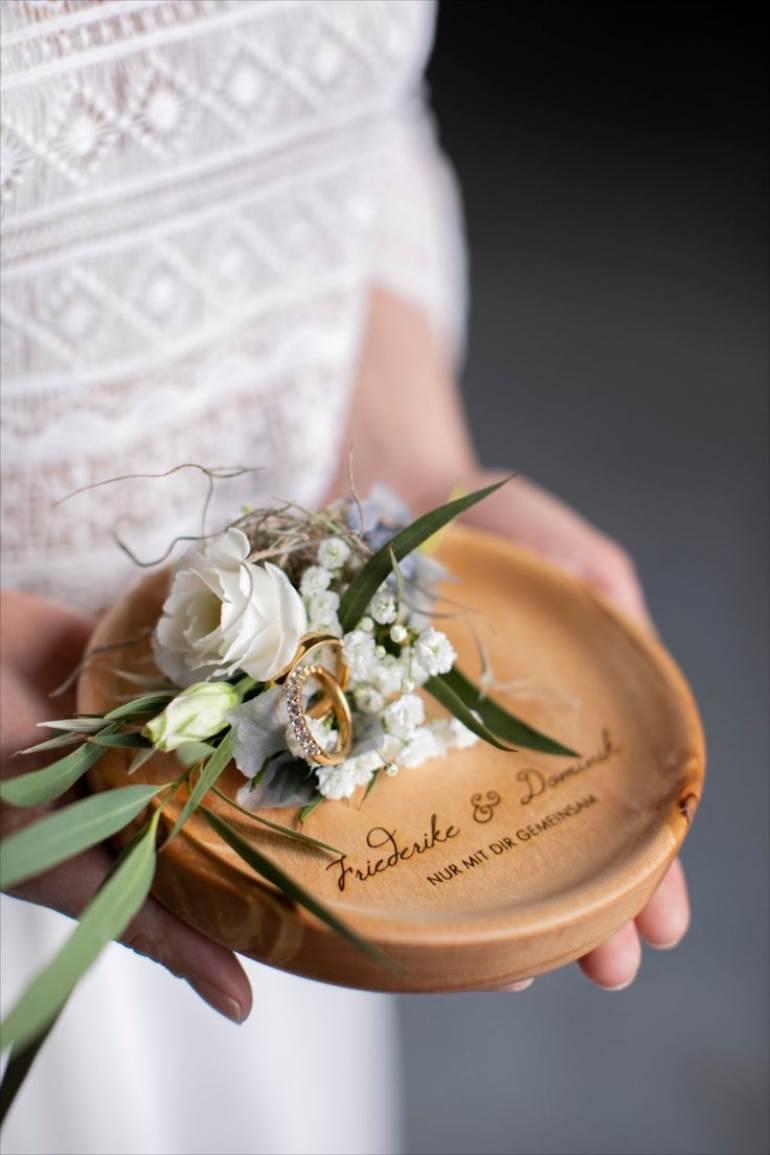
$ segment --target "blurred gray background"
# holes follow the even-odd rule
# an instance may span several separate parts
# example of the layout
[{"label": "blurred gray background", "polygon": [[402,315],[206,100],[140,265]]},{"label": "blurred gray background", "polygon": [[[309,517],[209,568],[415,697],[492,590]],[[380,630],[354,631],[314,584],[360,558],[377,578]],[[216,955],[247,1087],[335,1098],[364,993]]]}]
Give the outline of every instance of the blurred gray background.
[{"label": "blurred gray background", "polygon": [[622,995],[597,992],[574,968],[540,978],[526,994],[401,999],[408,1153],[735,1154],[768,1151],[767,782],[768,662],[766,223],[765,100],[756,9],[753,5],[446,2],[442,13],[430,80],[443,138],[463,184],[472,258],[473,309],[464,390],[470,418],[485,463],[515,467],[556,491],[625,545],[637,559],[661,633],[691,681],[703,713],[709,747],[708,789],[684,854],[693,894],[694,928],[674,953],[647,952],[638,982]]}]

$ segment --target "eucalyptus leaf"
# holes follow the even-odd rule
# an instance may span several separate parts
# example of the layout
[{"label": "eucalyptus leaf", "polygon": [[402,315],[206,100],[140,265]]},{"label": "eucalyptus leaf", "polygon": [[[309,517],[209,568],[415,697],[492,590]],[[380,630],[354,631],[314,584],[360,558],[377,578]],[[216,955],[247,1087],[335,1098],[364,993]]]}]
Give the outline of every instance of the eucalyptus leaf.
[{"label": "eucalyptus leaf", "polygon": [[479,715],[487,727],[497,735],[518,746],[539,751],[543,753],[561,756],[578,757],[577,752],[551,738],[530,726],[487,697],[457,668],[453,667],[448,673],[432,679],[426,688],[438,698],[433,686],[438,683],[445,685],[470,709]]},{"label": "eucalyptus leaf", "polygon": [[212,792],[219,798],[244,815],[271,830],[309,846],[339,855],[343,853],[340,850],[301,832],[274,822],[261,815],[248,810],[217,787],[213,787]]},{"label": "eucalyptus leaf", "polygon": [[300,823],[304,823],[314,811],[319,806],[324,802],[325,798],[320,792],[316,792],[309,803],[302,808],[299,813],[299,819]]},{"label": "eucalyptus leaf", "polygon": [[48,1037],[58,1018],[58,1013],[49,1026],[37,1038],[25,1046],[12,1046],[5,1071],[0,1086],[0,1127],[1,1127],[38,1053]]},{"label": "eucalyptus leaf", "polygon": [[86,715],[68,719],[43,721],[36,724],[38,728],[87,733],[95,732],[103,728],[105,723],[104,717],[100,715]]},{"label": "eucalyptus leaf", "polygon": [[257,873],[269,881],[293,901],[304,907],[322,921],[353,946],[375,962],[392,969],[396,966],[395,962],[373,944],[369,943],[334,915],[331,911],[240,836],[228,823],[202,805],[201,811],[215,832]]},{"label": "eucalyptus leaf", "polygon": [[83,913],[76,929],[49,965],[31,982],[2,1025],[2,1036],[5,1044],[23,1048],[38,1039],[53,1022],[79,980],[109,942],[120,936],[146,899],[153,879],[156,861],[155,839],[160,812],[159,807],[141,834],[117,861],[107,878]]},{"label": "eucalyptus leaf", "polygon": [[131,776],[155,754],[154,747],[147,749],[142,749],[138,751],[131,761],[126,771],[127,775]]},{"label": "eucalyptus leaf", "polygon": [[164,691],[155,691],[154,693],[142,696],[115,708],[103,716],[109,721],[124,719],[140,714],[157,712],[165,708],[169,699],[174,697],[180,692],[177,688]]},{"label": "eucalyptus leaf", "polygon": [[515,752],[516,748],[508,745],[501,741],[471,710],[446,682],[440,677],[436,676],[427,681],[424,688],[434,696],[456,718],[470,730],[489,744],[501,750],[508,752]]},{"label": "eucalyptus leaf", "polygon": [[231,760],[232,755],[231,746],[231,735],[229,731],[223,738],[214,752],[205,764],[180,813],[169,836],[168,841],[174,838],[190,816],[195,812],[207,793],[214,785]]},{"label": "eucalyptus leaf", "polygon": [[374,787],[382,768],[377,768],[373,773],[371,778],[367,784],[363,797],[362,802],[366,800]]},{"label": "eucalyptus leaf", "polygon": [[[33,807],[56,799],[66,792],[89,769],[104,755],[107,747],[85,741],[78,749],[44,768],[5,780],[0,783],[0,799],[18,807]],[[118,726],[114,724],[105,728],[103,734],[117,732]]]},{"label": "eucalyptus leaf", "polygon": [[81,733],[69,732],[60,734],[47,740],[27,748],[17,751],[15,757],[41,752],[52,749],[61,748],[81,742],[84,736]]},{"label": "eucalyptus leaf", "polygon": [[0,880],[3,888],[10,888],[55,866],[108,838],[124,827],[143,810],[163,786],[132,785],[89,796],[66,807],[61,808],[13,833],[0,842]]},{"label": "eucalyptus leaf", "polygon": [[153,743],[147,738],[138,732],[128,732],[111,735],[107,734],[97,734],[88,736],[85,741],[109,748],[118,748],[153,749]]},{"label": "eucalyptus leaf", "polygon": [[424,515],[396,534],[374,554],[352,580],[340,603],[338,617],[344,633],[352,630],[364,614],[373,596],[391,572],[393,567],[393,556],[398,561],[409,555],[450,521],[497,490],[511,479],[508,478],[450,502]]}]

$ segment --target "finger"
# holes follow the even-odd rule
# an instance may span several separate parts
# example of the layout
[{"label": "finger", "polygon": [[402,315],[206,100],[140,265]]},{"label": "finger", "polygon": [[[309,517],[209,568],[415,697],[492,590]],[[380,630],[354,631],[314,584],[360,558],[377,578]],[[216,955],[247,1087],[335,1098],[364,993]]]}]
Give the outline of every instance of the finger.
[{"label": "finger", "polygon": [[623,990],[633,982],[641,962],[641,945],[634,922],[629,922],[605,943],[579,960],[578,964],[583,972],[590,980],[603,989],[609,991]]},{"label": "finger", "polygon": [[690,919],[690,907],[685,876],[681,863],[678,858],[671,865],[655,893],[636,919],[636,925],[640,934],[649,945],[658,949],[671,949],[679,943],[688,930]]},{"label": "finger", "polygon": [[159,963],[176,976],[185,979],[202,999],[230,1020],[240,1024],[249,1016],[252,1004],[252,994],[249,981],[243,968],[233,953],[189,926],[151,897],[141,909],[122,938],[125,945]]},{"label": "finger", "polygon": [[521,980],[500,988],[500,990],[507,992],[519,993],[530,988],[534,982],[534,978],[527,979]]},{"label": "finger", "polygon": [[[173,974],[186,980],[207,1003],[233,1021],[242,1023],[251,1011],[252,997],[248,979],[235,954],[194,930],[150,897],[122,937],[124,944],[161,964]],[[92,898],[114,861],[103,847],[97,847],[14,889],[12,893],[19,897],[51,908],[76,918]]]}]

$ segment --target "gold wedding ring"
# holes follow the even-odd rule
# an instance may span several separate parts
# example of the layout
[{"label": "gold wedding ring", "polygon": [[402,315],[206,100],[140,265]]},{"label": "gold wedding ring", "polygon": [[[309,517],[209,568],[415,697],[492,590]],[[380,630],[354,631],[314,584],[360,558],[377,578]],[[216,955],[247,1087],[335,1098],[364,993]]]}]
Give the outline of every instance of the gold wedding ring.
[{"label": "gold wedding ring", "polygon": [[[302,638],[296,654],[286,674],[282,676],[290,726],[306,758],[322,765],[337,765],[348,756],[352,743],[352,715],[345,693],[349,680],[349,670],[342,657],[342,643],[334,635],[308,634]],[[331,711],[337,721],[338,737],[333,751],[325,751],[312,734],[308,720],[324,718]],[[303,685],[312,678],[320,684],[324,695],[307,711],[303,701]],[[335,651],[335,673],[317,662],[308,662],[308,658],[325,648]]]}]

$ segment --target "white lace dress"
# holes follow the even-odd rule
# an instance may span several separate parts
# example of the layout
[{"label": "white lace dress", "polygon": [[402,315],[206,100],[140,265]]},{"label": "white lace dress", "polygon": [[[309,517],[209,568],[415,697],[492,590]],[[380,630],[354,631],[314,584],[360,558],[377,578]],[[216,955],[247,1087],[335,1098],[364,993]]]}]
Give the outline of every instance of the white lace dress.
[{"label": "white lace dress", "polygon": [[[129,480],[53,503],[84,485],[136,472],[161,473],[181,464],[261,466],[263,472],[222,484],[212,510],[213,523],[254,498],[319,501],[337,464],[371,286],[383,284],[417,303],[443,333],[458,342],[463,320],[463,255],[454,184],[435,144],[420,90],[436,12],[428,0],[2,0],[2,486],[3,582],[96,611],[119,594],[137,572],[110,539],[115,528],[144,560],[159,555],[176,533],[197,532],[204,478],[190,469],[160,481]],[[255,1008],[249,1025],[232,1027],[161,970],[114,946],[73,998],[9,1119],[3,1152],[389,1152],[399,1144],[392,1031],[387,1000],[310,984],[253,965]],[[4,1002],[9,1002],[69,926],[51,913],[3,900]]]}]

